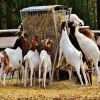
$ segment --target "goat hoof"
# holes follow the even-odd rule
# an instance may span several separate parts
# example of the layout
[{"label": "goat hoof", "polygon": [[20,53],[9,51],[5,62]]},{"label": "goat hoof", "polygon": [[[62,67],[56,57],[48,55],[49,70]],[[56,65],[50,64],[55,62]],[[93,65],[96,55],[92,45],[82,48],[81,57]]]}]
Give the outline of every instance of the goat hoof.
[{"label": "goat hoof", "polygon": [[85,84],[86,88],[87,87],[91,85],[88,83]]},{"label": "goat hoof", "polygon": [[86,83],[86,86],[89,86],[89,83]]},{"label": "goat hoof", "polygon": [[43,88],[46,89],[46,87]]},{"label": "goat hoof", "polygon": [[84,87],[84,84],[81,84],[81,87]]},{"label": "goat hoof", "polygon": [[5,84],[3,83],[4,88],[5,86]]},{"label": "goat hoof", "polygon": [[5,88],[5,83],[3,81],[3,85]]}]

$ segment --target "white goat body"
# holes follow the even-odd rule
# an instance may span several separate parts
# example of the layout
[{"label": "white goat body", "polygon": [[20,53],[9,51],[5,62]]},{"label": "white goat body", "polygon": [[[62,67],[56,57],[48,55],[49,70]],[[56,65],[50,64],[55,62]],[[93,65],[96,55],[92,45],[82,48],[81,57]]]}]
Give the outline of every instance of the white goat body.
[{"label": "white goat body", "polygon": [[22,64],[22,58],[23,60],[22,55],[22,51],[19,46],[18,48],[14,50],[15,49],[7,48],[4,50],[9,58],[9,67],[14,68],[20,68]]},{"label": "white goat body", "polygon": [[[26,54],[24,58],[25,64],[25,80],[24,85],[26,88],[26,84],[27,72],[28,67],[29,67],[31,71],[30,82],[31,80],[30,85],[31,87],[32,85],[32,80],[33,72],[34,72],[36,68],[38,68],[40,57],[39,59],[39,54],[36,49],[35,51],[29,50],[27,54],[27,56]],[[34,77],[35,79],[35,74],[34,73]],[[35,84],[35,80],[34,81],[34,86]]]},{"label": "white goat body", "polygon": [[[18,70],[22,69],[22,49],[21,51],[20,47],[19,47],[16,49],[7,48],[3,51],[6,52],[6,56],[7,55],[9,59],[9,63],[8,68],[11,68],[13,70]],[[8,73],[4,72],[4,76],[3,83],[5,87],[5,79],[7,74]]]},{"label": "white goat body", "polygon": [[46,85],[46,78],[47,72],[49,72],[50,80],[51,78],[51,64],[52,66],[51,60],[51,56],[46,52],[48,51],[42,50],[40,54],[40,58],[39,69],[39,84],[40,86],[41,74],[41,68],[43,68],[43,85],[45,89]]},{"label": "white goat body", "polygon": [[80,72],[80,68],[81,68],[83,73],[86,84],[87,86],[88,83],[85,72],[82,60],[82,55],[80,51],[79,51],[74,47],[70,41],[67,33],[66,29],[65,27],[62,31],[62,35],[60,41],[60,46],[59,55],[58,66],[57,66],[58,68],[60,63],[62,52],[64,56],[65,56],[66,60],[68,63],[70,65],[74,67],[77,73],[81,83],[81,85],[83,85],[82,76],[81,78]]},{"label": "white goat body", "polygon": [[91,61],[92,60],[94,65],[96,68],[97,73],[98,77],[98,83],[100,80],[100,72],[98,66],[98,62],[100,57],[100,53],[99,49],[94,41],[90,39],[78,31],[79,30],[79,26],[76,26],[75,31],[75,35],[80,46],[87,59],[87,60]]},{"label": "white goat body", "polygon": [[75,28],[75,35],[80,46],[87,59],[87,60],[91,61],[92,60],[94,65],[96,68],[98,78],[97,82],[100,82],[100,71],[98,67],[98,62],[100,58],[100,53],[99,49],[96,44],[92,39],[90,39],[81,33],[79,31],[79,25],[82,21],[77,15],[71,14],[70,20],[74,22]]}]

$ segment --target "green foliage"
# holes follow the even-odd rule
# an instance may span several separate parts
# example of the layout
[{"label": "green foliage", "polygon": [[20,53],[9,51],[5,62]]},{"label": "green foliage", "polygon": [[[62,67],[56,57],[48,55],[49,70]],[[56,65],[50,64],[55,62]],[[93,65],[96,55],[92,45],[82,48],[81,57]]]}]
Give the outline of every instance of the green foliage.
[{"label": "green foliage", "polygon": [[[16,15],[18,14],[13,14],[12,17],[12,22],[15,22],[11,24],[13,24],[13,27],[16,27],[16,25],[19,25],[21,21],[19,16]],[[16,23],[16,24],[15,25],[15,23]]]},{"label": "green foliage", "polygon": [[23,8],[31,6],[44,5],[59,4],[64,5],[68,7],[72,7],[73,9],[73,13],[75,13],[79,15],[85,22],[85,24],[91,26],[93,28],[97,28],[97,5],[96,1],[98,0],[0,0],[0,29],[7,28],[17,28],[20,22],[20,12],[19,10]]}]

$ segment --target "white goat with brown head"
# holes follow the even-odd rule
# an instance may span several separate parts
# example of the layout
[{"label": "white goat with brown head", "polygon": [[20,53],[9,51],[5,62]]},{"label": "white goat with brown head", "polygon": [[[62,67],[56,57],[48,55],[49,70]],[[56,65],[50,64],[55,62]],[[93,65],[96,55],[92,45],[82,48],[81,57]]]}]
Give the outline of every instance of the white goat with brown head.
[{"label": "white goat with brown head", "polygon": [[40,59],[39,54],[36,47],[38,46],[38,42],[36,38],[34,38],[33,37],[32,42],[31,48],[28,52],[24,57],[25,65],[25,76],[24,85],[26,88],[27,76],[27,70],[30,69],[30,86],[32,86],[32,79],[34,73],[34,87],[35,85],[35,70],[37,70],[39,65],[39,61]]},{"label": "white goat with brown head", "polygon": [[[2,62],[1,65],[2,63],[3,75],[4,75],[3,79],[3,83],[4,87],[6,84],[6,80],[5,80],[7,76],[7,75],[9,72],[13,72],[17,71],[20,72],[22,68],[22,51],[19,46],[17,49],[6,48],[3,52]],[[19,78],[20,78],[18,74],[17,74]]]},{"label": "white goat with brown head", "polygon": [[43,68],[43,86],[45,89],[46,85],[46,80],[47,72],[49,72],[50,80],[52,80],[51,77],[52,79],[51,74],[52,66],[51,57],[50,53],[52,48],[53,43],[52,40],[48,39],[47,38],[44,42],[44,51],[43,49],[40,53],[40,57],[39,70],[39,86],[40,84],[41,76],[41,72]]}]

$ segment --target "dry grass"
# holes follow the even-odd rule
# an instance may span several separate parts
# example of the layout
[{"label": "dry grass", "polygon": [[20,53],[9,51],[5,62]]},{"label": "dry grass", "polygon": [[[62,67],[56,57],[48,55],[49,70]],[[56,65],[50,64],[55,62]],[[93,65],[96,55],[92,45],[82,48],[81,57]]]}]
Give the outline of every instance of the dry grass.
[{"label": "dry grass", "polygon": [[100,100],[100,84],[98,84],[97,86],[95,77],[93,77],[93,85],[91,86],[86,87],[86,86],[81,87],[80,85],[76,84],[72,81],[65,81],[57,82],[53,82],[53,85],[46,88],[47,89],[39,88],[38,86],[36,87],[27,87],[25,89],[23,85],[19,85],[15,86],[14,83],[15,85],[14,81],[13,83],[8,85],[5,87],[4,88],[1,84],[0,87],[0,100]]}]

